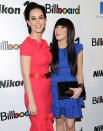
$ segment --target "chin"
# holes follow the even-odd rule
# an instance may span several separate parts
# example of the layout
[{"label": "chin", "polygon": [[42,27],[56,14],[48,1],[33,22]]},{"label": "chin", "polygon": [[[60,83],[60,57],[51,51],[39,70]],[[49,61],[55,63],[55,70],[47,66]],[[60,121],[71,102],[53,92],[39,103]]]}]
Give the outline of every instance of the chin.
[{"label": "chin", "polygon": [[36,31],[36,33],[43,33],[43,31]]},{"label": "chin", "polygon": [[66,38],[57,36],[56,39],[59,41],[64,40]]},{"label": "chin", "polygon": [[59,41],[63,39],[60,38],[55,38]]},{"label": "chin", "polygon": [[34,32],[38,33],[42,33],[44,31],[40,30],[35,30]]},{"label": "chin", "polygon": [[43,28],[34,28],[33,31],[37,33],[42,33],[43,32]]}]

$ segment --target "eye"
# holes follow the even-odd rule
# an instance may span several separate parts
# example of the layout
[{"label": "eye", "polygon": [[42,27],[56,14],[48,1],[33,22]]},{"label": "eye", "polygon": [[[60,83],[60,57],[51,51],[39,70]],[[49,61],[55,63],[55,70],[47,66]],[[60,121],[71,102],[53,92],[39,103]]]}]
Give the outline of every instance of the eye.
[{"label": "eye", "polygon": [[32,17],[34,18],[31,18],[31,20],[35,20],[37,18]]},{"label": "eye", "polygon": [[42,19],[45,17],[42,16],[38,18]]},{"label": "eye", "polygon": [[44,19],[44,17],[42,16],[40,16],[39,19]]}]

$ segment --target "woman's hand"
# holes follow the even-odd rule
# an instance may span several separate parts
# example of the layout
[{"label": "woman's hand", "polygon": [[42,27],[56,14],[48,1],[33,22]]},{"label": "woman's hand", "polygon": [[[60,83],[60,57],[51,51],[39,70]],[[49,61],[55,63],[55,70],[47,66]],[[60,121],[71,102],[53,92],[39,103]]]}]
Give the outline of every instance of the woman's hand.
[{"label": "woman's hand", "polygon": [[73,90],[74,93],[72,97],[70,98],[75,99],[79,98],[80,95],[82,91],[82,88],[71,88],[69,89]]},{"label": "woman's hand", "polygon": [[29,114],[33,116],[37,115],[37,108],[35,104],[34,103],[30,103],[29,105],[29,109],[28,110]]}]

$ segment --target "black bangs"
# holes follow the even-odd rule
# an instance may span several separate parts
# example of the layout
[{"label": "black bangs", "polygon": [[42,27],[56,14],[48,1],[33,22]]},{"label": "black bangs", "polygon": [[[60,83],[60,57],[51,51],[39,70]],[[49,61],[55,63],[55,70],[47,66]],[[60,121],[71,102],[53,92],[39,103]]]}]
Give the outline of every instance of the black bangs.
[{"label": "black bangs", "polygon": [[68,27],[66,26],[68,26],[67,19],[66,18],[62,18],[60,19],[56,22],[55,27],[60,26]]}]

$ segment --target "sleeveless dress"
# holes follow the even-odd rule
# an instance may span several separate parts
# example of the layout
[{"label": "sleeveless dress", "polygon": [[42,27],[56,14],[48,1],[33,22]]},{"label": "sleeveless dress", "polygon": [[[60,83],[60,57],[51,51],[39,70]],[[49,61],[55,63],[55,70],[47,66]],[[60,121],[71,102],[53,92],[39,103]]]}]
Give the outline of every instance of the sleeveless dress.
[{"label": "sleeveless dress", "polygon": [[[65,99],[59,100],[58,97],[57,82],[72,81],[77,81],[77,78],[72,76],[71,75],[71,69],[68,63],[67,50],[67,48],[59,48],[59,61],[57,67],[58,65],[58,72],[54,74],[52,74],[51,79],[52,96],[52,112],[55,117],[59,119],[62,116],[60,115],[64,115],[66,119],[67,118],[80,118],[82,115],[81,106],[84,105],[84,102],[82,98],[74,99]],[[77,43],[73,44],[75,45],[76,54],[78,57],[79,52],[82,50],[83,46],[82,44]]]},{"label": "sleeveless dress", "polygon": [[[35,116],[28,115],[30,116],[31,123],[31,126],[30,131],[54,131],[52,123],[54,118],[51,111],[52,98],[51,87],[51,78],[30,78],[32,86],[33,95],[36,103],[37,109],[37,115]],[[30,39],[32,38],[27,37],[24,41],[20,48],[20,55],[23,56],[31,56],[30,71],[31,74],[36,73],[42,74],[50,72],[49,71],[49,64],[51,63],[52,59],[52,55],[49,48],[47,43],[43,38],[41,42],[38,42],[34,39]],[[25,98],[25,103],[28,110],[29,102],[25,91],[24,100]]]}]

